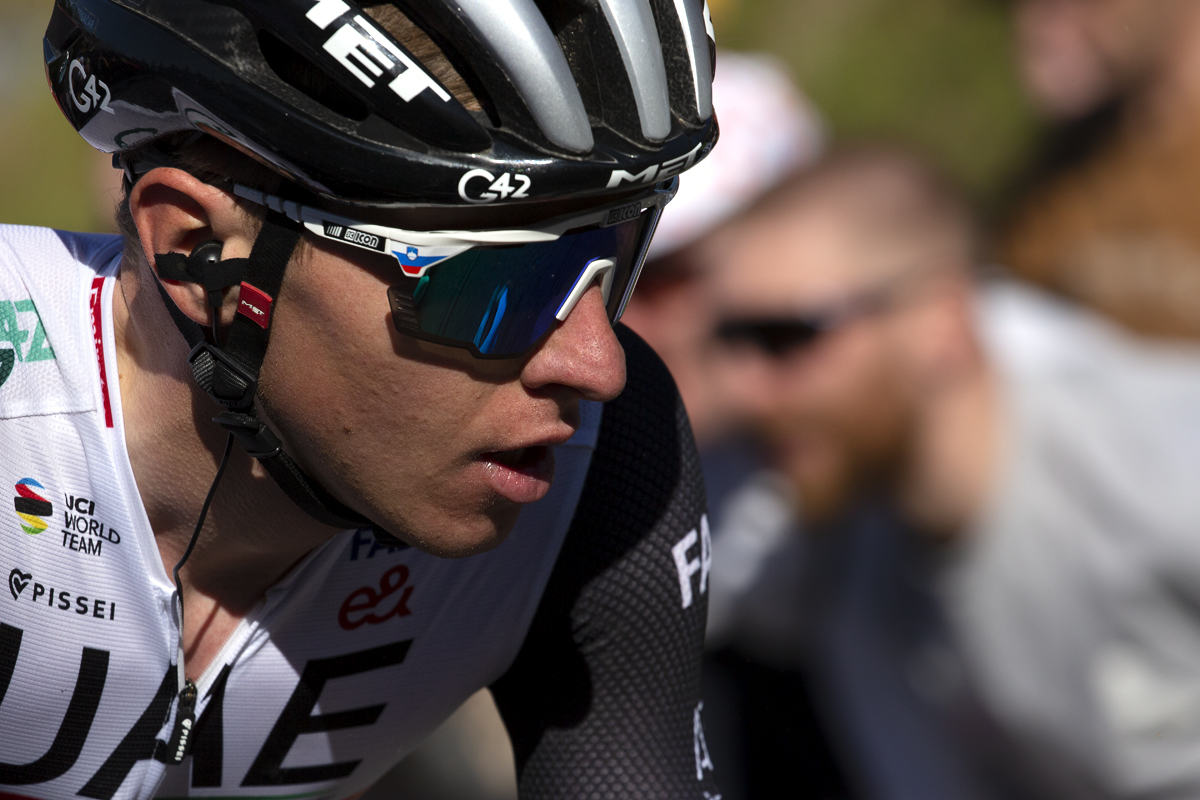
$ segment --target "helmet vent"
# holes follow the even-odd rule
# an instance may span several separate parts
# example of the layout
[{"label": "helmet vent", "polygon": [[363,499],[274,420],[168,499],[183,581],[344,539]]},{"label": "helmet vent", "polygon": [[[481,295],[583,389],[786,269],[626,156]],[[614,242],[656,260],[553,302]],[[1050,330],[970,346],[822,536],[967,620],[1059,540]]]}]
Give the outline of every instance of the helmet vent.
[{"label": "helmet vent", "polygon": [[362,10],[412,54],[433,77],[440,82],[453,97],[468,111],[482,111],[481,104],[463,76],[440,45],[405,12],[390,3],[362,4]]},{"label": "helmet vent", "polygon": [[510,86],[540,132],[552,144],[571,153],[586,153],[594,147],[594,140],[588,115],[565,55],[546,20],[533,0],[454,0],[454,13],[491,59],[501,82]]},{"label": "helmet vent", "polygon": [[266,29],[258,31],[259,47],[267,63],[280,79],[336,114],[358,122],[366,120],[370,113],[367,105],[326,72]]}]

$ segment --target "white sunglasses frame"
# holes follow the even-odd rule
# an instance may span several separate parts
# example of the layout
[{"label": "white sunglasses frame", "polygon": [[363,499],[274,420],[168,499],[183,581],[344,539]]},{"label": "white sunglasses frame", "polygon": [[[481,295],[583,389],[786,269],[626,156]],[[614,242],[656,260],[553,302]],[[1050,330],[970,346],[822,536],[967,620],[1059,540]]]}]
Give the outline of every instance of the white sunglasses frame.
[{"label": "white sunglasses frame", "polygon": [[430,268],[447,259],[477,247],[555,241],[570,230],[593,227],[605,227],[629,220],[651,208],[663,208],[674,197],[679,185],[679,177],[674,177],[669,181],[657,184],[646,194],[631,200],[590,209],[582,213],[549,218],[536,226],[518,229],[493,229],[416,231],[361,222],[253,189],[240,184],[233,184],[234,195],[284,214],[316,236],[378,253],[389,254],[396,258],[404,275],[411,278],[422,278]]}]

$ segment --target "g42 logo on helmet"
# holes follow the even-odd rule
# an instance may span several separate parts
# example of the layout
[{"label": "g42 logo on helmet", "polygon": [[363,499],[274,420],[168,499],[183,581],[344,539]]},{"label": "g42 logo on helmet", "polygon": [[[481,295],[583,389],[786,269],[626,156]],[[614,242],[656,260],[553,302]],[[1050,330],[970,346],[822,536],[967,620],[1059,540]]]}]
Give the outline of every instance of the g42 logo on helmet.
[{"label": "g42 logo on helmet", "polygon": [[489,171],[482,169],[472,169],[461,177],[458,184],[459,195],[469,203],[489,203],[499,199],[526,199],[532,182],[528,176],[520,174],[502,173],[498,178]]},{"label": "g42 logo on helmet", "polygon": [[111,91],[105,82],[96,78],[94,74],[90,75],[79,60],[75,59],[70,63],[67,75],[69,92],[74,105],[84,114],[96,109],[115,115],[115,111],[108,106],[111,98]]}]

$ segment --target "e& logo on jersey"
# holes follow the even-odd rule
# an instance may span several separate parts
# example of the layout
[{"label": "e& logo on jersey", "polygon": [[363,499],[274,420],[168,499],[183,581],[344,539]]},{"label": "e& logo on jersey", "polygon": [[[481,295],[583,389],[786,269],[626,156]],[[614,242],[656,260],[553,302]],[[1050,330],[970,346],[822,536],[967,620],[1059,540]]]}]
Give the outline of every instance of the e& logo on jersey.
[{"label": "e& logo on jersey", "polygon": [[[393,617],[409,616],[411,612],[407,603],[413,591],[413,586],[404,586],[409,576],[409,568],[404,565],[398,565],[384,573],[380,579],[378,591],[371,587],[361,587],[350,594],[342,604],[338,614],[338,623],[344,630],[353,630],[364,624],[380,624]],[[385,599],[400,592],[394,604],[389,607],[384,603]],[[380,613],[375,613],[382,603],[386,608]]]}]

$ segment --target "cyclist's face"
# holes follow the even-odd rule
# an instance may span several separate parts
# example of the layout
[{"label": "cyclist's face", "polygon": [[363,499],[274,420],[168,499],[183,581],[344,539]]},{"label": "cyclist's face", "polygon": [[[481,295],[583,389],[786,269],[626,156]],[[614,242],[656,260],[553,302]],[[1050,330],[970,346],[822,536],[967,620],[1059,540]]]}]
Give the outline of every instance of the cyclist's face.
[{"label": "cyclist's face", "polygon": [[334,244],[317,242],[292,261],[276,305],[271,344],[262,369],[261,396],[268,415],[302,465],[341,500],[415,546],[437,555],[462,556],[495,547],[512,529],[522,505],[542,498],[549,490],[554,471],[553,446],[567,440],[579,425],[579,399],[604,401],[615,397],[625,385],[624,355],[605,314],[599,286],[593,286],[570,314],[531,355],[515,360],[481,361],[462,350],[415,340],[397,332],[391,321],[386,289],[397,276],[396,260]]}]

